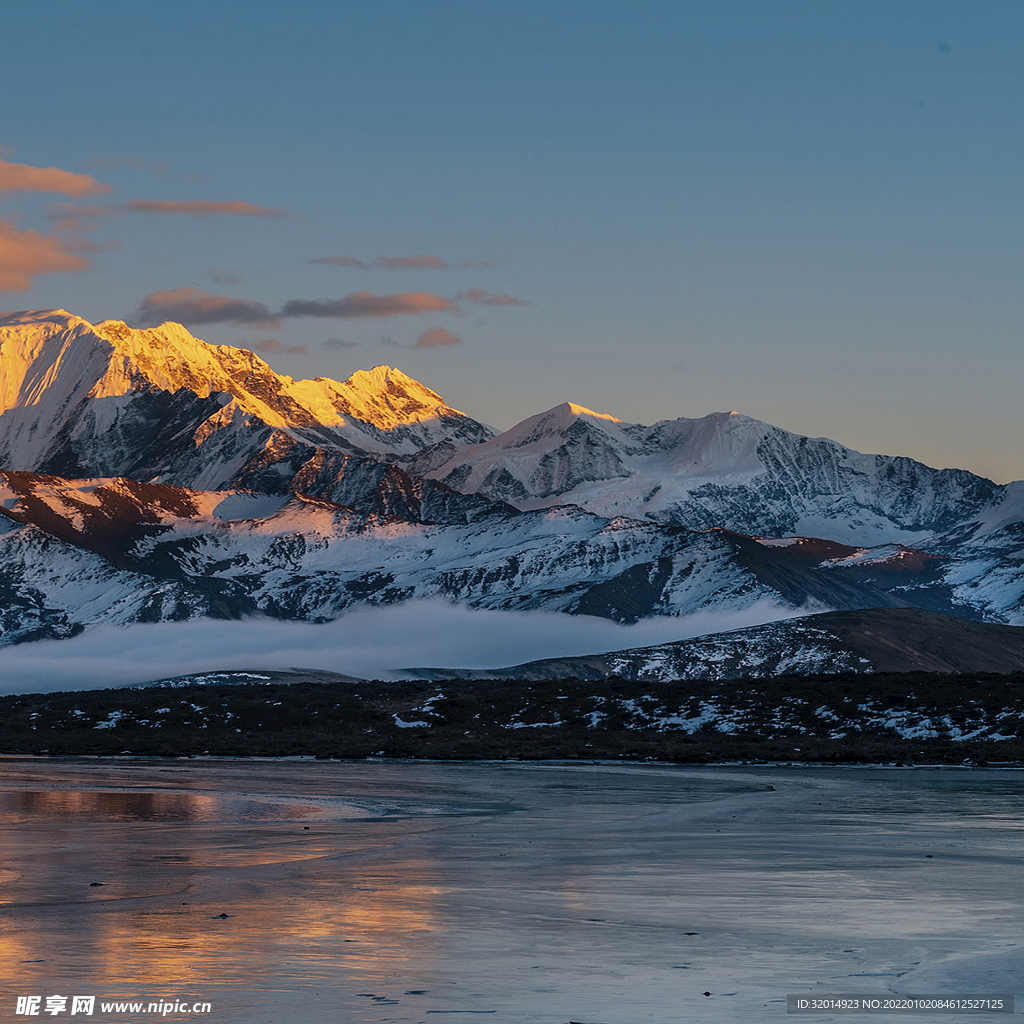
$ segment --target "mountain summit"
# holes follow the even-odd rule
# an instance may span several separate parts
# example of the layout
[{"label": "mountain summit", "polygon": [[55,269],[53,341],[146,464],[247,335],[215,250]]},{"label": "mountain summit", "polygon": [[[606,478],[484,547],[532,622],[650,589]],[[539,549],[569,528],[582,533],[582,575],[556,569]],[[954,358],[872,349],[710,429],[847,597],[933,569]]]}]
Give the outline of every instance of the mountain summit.
[{"label": "mountain summit", "polygon": [[442,442],[477,443],[496,432],[447,405],[437,394],[395,369],[384,366],[358,372],[342,383],[325,378],[298,381],[275,373],[267,363],[246,349],[206,344],[177,323],[139,331],[117,320],[93,324],[62,310],[8,314],[0,319],[0,466],[70,476],[127,476],[145,480],[157,478],[183,485],[224,486],[260,453],[285,451],[299,444],[312,449],[386,459],[408,456]]},{"label": "mountain summit", "polygon": [[630,515],[691,528],[722,527],[742,533],[771,537],[808,535],[859,546],[898,542],[913,544],[982,510],[1000,491],[992,482],[963,470],[935,470],[909,458],[859,453],[829,439],[800,436],[734,412],[660,421],[651,426],[624,422],[566,402],[479,444],[457,450],[443,463],[431,467],[427,475],[461,491],[479,493],[526,510],[573,502],[600,516]]}]

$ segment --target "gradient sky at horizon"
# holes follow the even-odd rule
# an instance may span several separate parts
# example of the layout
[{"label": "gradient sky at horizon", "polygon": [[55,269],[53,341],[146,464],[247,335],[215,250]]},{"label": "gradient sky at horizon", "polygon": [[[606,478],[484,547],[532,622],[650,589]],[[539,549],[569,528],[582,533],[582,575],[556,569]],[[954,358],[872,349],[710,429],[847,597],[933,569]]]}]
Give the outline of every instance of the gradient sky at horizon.
[{"label": "gradient sky at horizon", "polygon": [[[280,373],[340,378],[380,363],[398,366],[466,412],[502,428],[566,400],[639,423],[733,409],[800,433],[831,437],[862,451],[900,454],[1005,480],[1024,478],[1021,272],[1024,265],[1024,6],[1015,0],[862,0],[546,1],[438,0],[268,5],[42,1],[5,12],[5,56],[0,75],[0,287],[5,310],[62,307],[94,321],[114,317],[139,326],[172,312],[206,341],[254,348]],[[92,176],[91,192],[69,176],[31,177],[19,165]]]}]

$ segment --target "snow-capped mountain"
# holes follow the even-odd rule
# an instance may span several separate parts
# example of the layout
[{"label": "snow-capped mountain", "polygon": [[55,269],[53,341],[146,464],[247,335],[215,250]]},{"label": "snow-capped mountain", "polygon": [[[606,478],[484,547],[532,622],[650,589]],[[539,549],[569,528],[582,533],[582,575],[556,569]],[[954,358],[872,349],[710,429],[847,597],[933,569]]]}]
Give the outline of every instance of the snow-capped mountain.
[{"label": "snow-capped mountain", "polygon": [[357,373],[344,382],[281,377],[250,351],[202,343],[178,324],[136,331],[115,320],[92,325],[61,310],[0,317],[0,643],[72,633],[97,623],[252,613],[320,621],[356,605],[436,596],[485,608],[538,609],[603,616],[620,622],[713,609],[743,610],[765,600],[787,615],[799,609],[923,608],[993,622],[1024,623],[1024,482],[1001,487],[964,471],[932,469],[906,458],[860,454],[830,440],[801,437],[735,413],[634,425],[566,403],[500,434],[447,405],[437,394],[388,366]]},{"label": "snow-capped mountain", "polygon": [[382,460],[409,456],[442,442],[475,443],[494,435],[494,430],[447,406],[439,396],[400,372],[385,366],[358,372],[343,383],[323,378],[300,381],[276,374],[264,361],[247,350],[206,344],[173,322],[149,330],[135,330],[116,320],[93,325],[62,310],[4,315],[0,320],[0,466],[72,477],[121,475],[203,488],[228,487],[239,474],[303,454],[307,463],[323,459],[324,453]]},{"label": "snow-capped mountain", "polygon": [[[0,537],[1,573],[9,606],[52,610],[53,636],[101,622],[259,613],[280,618],[324,622],[359,604],[388,604],[413,598],[438,597],[482,608],[519,610],[540,609],[598,616],[626,623],[653,615],[679,616],[706,610],[741,611],[767,606],[784,616],[802,608],[899,608],[916,605],[973,616],[971,607],[958,607],[944,576],[950,559],[897,545],[865,550],[822,540],[753,538],[723,530],[688,531],[643,520],[602,518],[573,505],[525,512],[481,498],[460,495],[432,481],[410,496],[409,516],[354,509],[298,493],[272,495],[246,491],[205,492],[121,478],[68,481],[57,477],[9,471],[0,475],[0,515],[12,523]],[[40,635],[46,624],[30,617],[23,626],[11,620],[0,641]]]},{"label": "snow-capped mountain", "polygon": [[[606,520],[573,506],[523,513],[498,504],[459,523],[427,523],[357,511],[303,495],[271,496],[238,491],[204,492],[115,478],[73,482],[41,475],[10,472],[0,475],[0,510],[12,525],[0,538],[0,549],[10,598],[21,606],[57,608],[62,622],[133,621],[150,606],[133,598],[160,580],[191,596],[187,609],[205,613],[197,595],[227,614],[262,613],[273,617],[325,621],[358,604],[385,604],[416,597],[439,597],[484,608],[543,609],[600,615],[628,622],[652,614],[683,614],[709,605],[743,610],[762,600],[787,602],[735,560],[735,548],[719,533],[692,534],[634,520]],[[64,564],[62,593],[54,591],[54,566]],[[84,618],[75,621],[76,609],[88,605]]]},{"label": "snow-capped mountain", "polygon": [[461,491],[479,493],[529,510],[570,502],[604,516],[627,515],[699,529],[717,527],[764,536],[811,536],[868,546],[894,542],[915,544],[980,512],[1000,491],[991,481],[960,470],[934,470],[908,458],[861,454],[827,439],[802,437],[734,412],[664,421],[648,426],[626,422],[567,403],[524,421],[504,433],[461,450],[425,474]]}]

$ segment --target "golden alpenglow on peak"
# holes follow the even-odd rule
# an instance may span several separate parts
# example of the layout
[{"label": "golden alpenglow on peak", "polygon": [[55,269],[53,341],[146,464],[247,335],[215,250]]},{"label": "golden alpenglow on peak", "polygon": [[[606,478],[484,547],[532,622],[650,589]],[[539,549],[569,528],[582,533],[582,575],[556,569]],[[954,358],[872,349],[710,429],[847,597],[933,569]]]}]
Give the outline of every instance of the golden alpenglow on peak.
[{"label": "golden alpenglow on peak", "polygon": [[[442,441],[478,443],[496,432],[447,406],[439,396],[397,370],[384,366],[359,372],[343,383],[325,377],[300,381],[279,373],[247,348],[207,344],[178,323],[166,322],[154,328],[136,329],[119,320],[104,320],[95,325],[61,310],[0,314],[0,460],[7,468],[81,476],[131,474],[210,487],[225,483],[267,443],[269,427],[281,452],[296,444],[345,455],[411,456]],[[190,439],[188,452],[174,455],[183,438]],[[146,452],[145,467],[136,464],[139,450]]]},{"label": "golden alpenglow on peak", "polygon": [[430,420],[443,416],[464,416],[461,412],[446,405],[442,397],[396,368],[378,364],[369,371],[358,370],[342,383],[324,381],[334,387],[339,400],[349,414],[384,428]]},{"label": "golden alpenglow on peak", "polygon": [[218,392],[231,394],[243,409],[258,416],[272,426],[284,427],[292,423],[287,411],[276,399],[286,388],[291,379],[279,377],[266,362],[247,350],[226,346],[214,346],[196,338],[181,324],[167,322],[155,328],[133,329],[119,321],[104,321],[94,328],[96,335],[111,343],[118,358],[111,359],[108,372],[97,385],[96,394],[106,396],[126,393],[136,387],[139,374],[160,389],[173,392],[184,388],[204,398]]},{"label": "golden alpenglow on peak", "polygon": [[611,415],[600,413],[572,402],[567,402],[566,404],[573,415],[584,415],[606,420],[615,423],[619,423],[623,421]]},{"label": "golden alpenglow on peak", "polygon": [[95,326],[95,332],[107,340],[152,383],[169,391],[184,387],[205,398],[214,392],[230,393],[241,408],[275,427],[308,426],[311,420],[329,427],[342,427],[350,416],[384,429],[434,419],[443,414],[459,414],[446,406],[442,398],[396,369],[382,365],[367,371],[358,371],[342,383],[326,377],[300,381],[275,372],[263,359],[246,349],[224,345],[213,346],[195,337],[182,325],[168,321],[155,328],[133,329],[122,322],[109,320]]}]

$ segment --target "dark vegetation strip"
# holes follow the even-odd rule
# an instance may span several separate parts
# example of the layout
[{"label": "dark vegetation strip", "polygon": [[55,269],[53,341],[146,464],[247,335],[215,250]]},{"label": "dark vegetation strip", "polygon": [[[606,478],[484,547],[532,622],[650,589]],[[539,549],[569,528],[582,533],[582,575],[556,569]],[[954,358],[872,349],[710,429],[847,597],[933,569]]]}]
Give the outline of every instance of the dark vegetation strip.
[{"label": "dark vegetation strip", "polygon": [[[487,680],[210,685],[65,692],[0,697],[0,752],[10,754],[295,756],[362,758],[373,756],[442,759],[630,758],[703,763],[727,760],[806,761],[837,763],[1024,763],[1024,673],[961,676],[903,673],[685,682]],[[904,738],[899,730],[938,731],[932,737]]]}]

